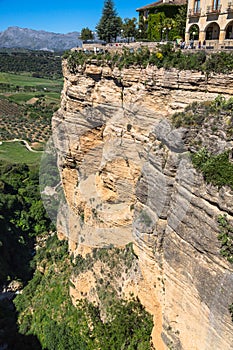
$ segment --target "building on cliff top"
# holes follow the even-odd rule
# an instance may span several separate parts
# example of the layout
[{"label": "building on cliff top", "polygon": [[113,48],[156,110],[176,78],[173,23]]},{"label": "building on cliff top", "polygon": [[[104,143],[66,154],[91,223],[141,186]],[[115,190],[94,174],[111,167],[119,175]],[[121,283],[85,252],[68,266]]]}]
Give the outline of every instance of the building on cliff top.
[{"label": "building on cliff top", "polygon": [[[173,19],[176,15],[181,7],[187,4],[187,0],[158,0],[158,1],[144,6],[136,9],[139,14],[139,29],[143,36],[153,41],[156,41],[164,39],[162,36],[162,29],[158,29],[161,25],[162,18],[157,18],[153,20],[152,17],[159,13],[160,13],[168,19]],[[150,24],[153,28],[156,22],[158,25],[157,31],[161,31],[161,33],[157,34],[150,35]],[[170,25],[168,25],[166,30],[167,32],[166,39],[170,40],[168,35],[168,31],[167,29],[171,30]],[[166,28],[165,22],[163,24]]]},{"label": "building on cliff top", "polygon": [[[160,12],[164,12],[165,16],[172,19],[176,14],[181,6],[186,4],[188,2],[187,18],[186,23],[185,40],[187,44],[193,39],[197,48],[201,44],[210,49],[233,49],[233,0],[175,0],[158,0],[158,1],[144,6],[135,10],[139,13],[139,25],[142,32],[146,33],[148,28],[149,16]],[[154,38],[154,40],[159,40],[159,38]]]},{"label": "building on cliff top", "polygon": [[233,1],[229,3],[229,0],[188,0],[188,10],[187,15],[186,30],[185,41],[188,42],[192,39],[196,41],[196,45],[199,41],[203,46],[203,41],[207,48],[214,49],[233,49]]},{"label": "building on cliff top", "polygon": [[146,21],[150,13],[151,14],[155,13],[158,11],[158,7],[161,8],[175,6],[180,6],[185,4],[188,2],[185,0],[158,0],[158,1],[144,6],[136,9],[137,12],[139,12],[139,16],[142,15]]}]

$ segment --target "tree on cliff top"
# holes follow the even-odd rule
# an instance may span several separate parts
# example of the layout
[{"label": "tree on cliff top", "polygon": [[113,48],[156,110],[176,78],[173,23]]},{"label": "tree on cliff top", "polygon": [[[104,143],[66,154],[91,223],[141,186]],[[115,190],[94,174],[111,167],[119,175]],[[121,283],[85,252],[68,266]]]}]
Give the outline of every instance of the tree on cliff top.
[{"label": "tree on cliff top", "polygon": [[134,16],[132,19],[128,18],[125,18],[122,25],[122,33],[124,37],[128,39],[128,43],[129,41],[129,39],[133,37],[133,38],[136,37],[137,33],[137,20]]},{"label": "tree on cliff top", "polygon": [[87,27],[85,29],[84,27],[81,31],[80,39],[81,38],[83,40],[88,40],[93,39],[93,34],[91,30]]},{"label": "tree on cliff top", "polygon": [[101,40],[105,40],[107,42],[111,42],[112,40],[116,40],[117,36],[120,32],[121,26],[122,21],[121,21],[120,17],[117,16],[117,13],[115,9],[114,2],[111,0],[105,0],[104,5],[102,12],[102,16],[99,22],[96,27],[97,33],[99,37]]}]

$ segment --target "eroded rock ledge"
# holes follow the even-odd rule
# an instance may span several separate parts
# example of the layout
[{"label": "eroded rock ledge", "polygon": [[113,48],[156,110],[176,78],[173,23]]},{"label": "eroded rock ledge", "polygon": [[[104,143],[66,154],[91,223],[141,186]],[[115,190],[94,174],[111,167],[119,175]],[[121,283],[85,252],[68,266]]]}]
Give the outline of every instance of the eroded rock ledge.
[{"label": "eroded rock ledge", "polygon": [[[220,245],[217,238],[219,231],[217,221],[218,215],[226,213],[231,218],[233,214],[232,190],[226,187],[219,190],[215,187],[204,183],[202,176],[195,171],[190,160],[186,140],[187,130],[183,128],[174,130],[169,121],[171,113],[182,110],[192,102],[214,99],[219,93],[229,97],[233,94],[233,75],[207,77],[200,72],[157,69],[156,67],[123,69],[99,67],[94,64],[79,68],[76,75],[70,73],[64,60],[63,69],[65,79],[60,110],[53,116],[53,132],[59,156],[60,173],[70,213],[58,223],[59,233],[68,236],[70,247],[74,254],[83,254],[95,247],[102,247],[112,243],[120,247],[132,241],[137,259],[125,280],[119,279],[116,283],[121,284],[122,294],[126,296],[133,292],[154,316],[153,342],[157,350],[165,349],[204,350],[220,349],[225,350],[233,348],[233,326],[228,309],[233,300],[233,267],[220,256]],[[70,289],[74,299],[85,293],[92,301],[95,296],[95,282],[93,274],[89,273],[72,279],[75,288]],[[224,143],[224,149],[230,148],[233,142],[224,140],[224,135],[214,141]],[[211,134],[206,134],[206,142],[211,138]]]}]

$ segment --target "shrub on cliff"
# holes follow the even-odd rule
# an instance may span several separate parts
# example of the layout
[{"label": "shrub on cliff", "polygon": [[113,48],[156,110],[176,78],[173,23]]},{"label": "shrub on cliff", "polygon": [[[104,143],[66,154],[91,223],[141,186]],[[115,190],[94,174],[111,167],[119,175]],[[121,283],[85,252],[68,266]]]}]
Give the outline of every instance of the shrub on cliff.
[{"label": "shrub on cliff", "polygon": [[218,224],[220,229],[220,233],[218,237],[218,238],[221,243],[221,252],[220,250],[221,255],[225,257],[230,263],[233,263],[233,227],[230,223],[228,218],[226,214],[224,215],[220,215],[218,218]]},{"label": "shrub on cliff", "polygon": [[100,55],[90,52],[86,53],[82,52],[66,52],[63,57],[68,60],[68,66],[72,73],[75,73],[78,66],[83,66],[87,63],[94,63],[98,65],[108,65],[112,67],[124,68],[129,68],[134,66],[138,66],[144,68],[148,65],[154,65],[159,68],[163,67],[166,69],[175,68],[179,70],[192,70],[205,72],[207,75],[211,73],[228,73],[233,71],[233,53],[224,53],[226,52],[208,54],[204,51],[187,51],[175,50],[172,45],[168,44],[164,45],[158,45],[156,49],[151,51],[147,48],[143,47],[135,51],[124,47],[123,50],[116,53],[112,52],[106,52]]},{"label": "shrub on cliff", "polygon": [[217,133],[218,135],[219,130],[223,130],[225,134],[228,141],[232,140],[233,132],[233,98],[227,99],[223,96],[219,94],[213,101],[195,102],[187,106],[184,111],[173,114],[172,119],[172,123],[176,128],[181,127],[192,128],[192,131],[196,133],[205,125],[209,129],[211,133]]},{"label": "shrub on cliff", "polygon": [[193,155],[192,160],[195,167],[201,171],[204,177],[205,181],[219,187],[226,186],[230,186],[233,190],[233,164],[229,160],[229,152],[227,151],[221,154],[216,155],[212,155],[205,150],[206,149],[201,149],[200,151]]},{"label": "shrub on cliff", "polygon": [[232,321],[233,323],[233,305],[232,303],[229,307],[229,311],[231,315]]},{"label": "shrub on cliff", "polygon": [[219,53],[214,53],[209,56],[205,63],[204,68],[205,72],[210,73],[212,72],[225,74],[231,72],[233,69],[233,55],[232,53],[222,52],[217,52]]},{"label": "shrub on cliff", "polygon": [[[219,216],[217,222],[218,220],[219,230],[220,228],[220,233],[218,236],[218,238],[221,244],[221,248],[220,252],[222,256],[226,258],[230,263],[233,263],[233,227],[231,223],[230,224],[229,219],[226,214]],[[229,311],[233,322],[233,304],[229,305]]]}]

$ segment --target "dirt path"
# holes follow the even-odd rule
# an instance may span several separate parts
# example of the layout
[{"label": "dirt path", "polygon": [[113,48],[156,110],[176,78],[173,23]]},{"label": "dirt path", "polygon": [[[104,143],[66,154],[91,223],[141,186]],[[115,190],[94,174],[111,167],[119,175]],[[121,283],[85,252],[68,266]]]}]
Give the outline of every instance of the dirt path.
[{"label": "dirt path", "polygon": [[14,140],[9,140],[1,141],[0,144],[1,146],[2,142],[23,142],[28,150],[34,153],[41,153],[44,151],[37,151],[31,148],[31,147],[27,141],[22,139],[12,139]]}]

